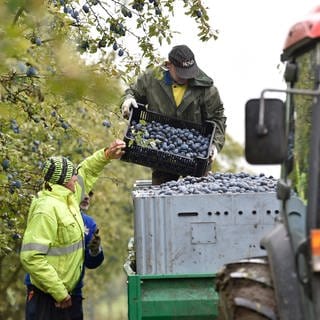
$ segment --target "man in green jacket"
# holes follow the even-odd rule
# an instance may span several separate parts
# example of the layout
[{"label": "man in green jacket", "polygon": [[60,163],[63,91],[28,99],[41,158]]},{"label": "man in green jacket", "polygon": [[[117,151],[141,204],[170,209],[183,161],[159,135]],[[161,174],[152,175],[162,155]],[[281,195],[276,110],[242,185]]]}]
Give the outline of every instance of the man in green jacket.
[{"label": "man in green jacket", "polygon": [[99,150],[84,160],[76,170],[74,166],[66,157],[51,157],[46,162],[44,168],[45,189],[39,192],[32,202],[30,208],[20,254],[20,258],[25,271],[29,273],[33,289],[28,296],[28,301],[32,299],[35,303],[27,305],[33,310],[28,310],[28,314],[34,315],[31,320],[70,320],[69,309],[71,302],[70,292],[74,289],[81,275],[84,258],[84,229],[83,220],[79,209],[79,205],[83,198],[92,188],[103,168],[113,159],[118,159],[124,154],[125,143],[118,139],[111,143],[109,148]]},{"label": "man in green jacket", "polygon": [[[168,59],[163,67],[148,70],[138,77],[137,81],[126,90],[121,107],[122,114],[124,118],[128,118],[130,112],[130,108],[137,107],[139,103],[147,106],[148,110],[171,117],[186,121],[189,121],[201,124],[208,120],[214,122],[216,126],[211,154],[212,159],[222,149],[225,139],[226,118],[224,114],[224,107],[219,95],[218,89],[213,85],[213,80],[202,71],[197,65],[193,52],[185,45],[179,45],[173,47],[169,54]],[[157,170],[153,170],[152,177],[153,184],[160,184],[169,180],[175,180],[179,178],[177,175]]]}]

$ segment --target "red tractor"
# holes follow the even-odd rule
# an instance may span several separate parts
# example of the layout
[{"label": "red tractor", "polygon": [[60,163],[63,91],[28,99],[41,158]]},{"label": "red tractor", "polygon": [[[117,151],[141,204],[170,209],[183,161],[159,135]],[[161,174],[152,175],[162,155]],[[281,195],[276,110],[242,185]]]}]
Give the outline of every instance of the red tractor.
[{"label": "red tractor", "polygon": [[[281,176],[277,188],[277,196],[281,203],[281,219],[272,232],[262,239],[261,245],[266,251],[266,256],[227,264],[219,275],[217,285],[220,298],[219,302],[220,306],[219,319],[247,320],[270,319],[293,320],[320,320],[320,314],[320,7],[318,7],[304,20],[292,26],[287,37],[281,59],[286,65],[284,77],[288,88],[284,90],[272,89],[263,90],[260,98],[249,100],[246,105],[246,142],[245,151],[248,162],[254,164],[281,164]],[[284,102],[278,99],[267,98],[266,94],[272,92],[286,92],[286,98]]]}]

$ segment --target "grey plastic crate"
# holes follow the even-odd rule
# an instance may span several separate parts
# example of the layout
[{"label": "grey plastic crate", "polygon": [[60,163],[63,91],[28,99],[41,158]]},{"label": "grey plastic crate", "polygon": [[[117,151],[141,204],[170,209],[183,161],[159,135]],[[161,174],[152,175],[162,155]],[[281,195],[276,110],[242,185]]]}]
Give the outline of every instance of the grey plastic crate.
[{"label": "grey plastic crate", "polygon": [[160,196],[148,195],[145,191],[141,192],[137,189],[133,192],[134,214],[134,233],[136,253],[136,262],[137,274],[172,274],[217,272],[225,263],[247,258],[265,255],[265,251],[260,248],[260,239],[273,228],[280,213],[280,204],[274,192],[266,193],[224,194],[218,195],[214,194],[169,196]]}]

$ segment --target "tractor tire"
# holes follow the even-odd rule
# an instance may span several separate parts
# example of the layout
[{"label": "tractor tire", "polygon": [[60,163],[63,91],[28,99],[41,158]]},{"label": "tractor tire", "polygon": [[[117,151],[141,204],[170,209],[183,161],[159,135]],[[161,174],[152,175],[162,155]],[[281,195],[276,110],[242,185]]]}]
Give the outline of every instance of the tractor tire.
[{"label": "tractor tire", "polygon": [[268,263],[267,258],[262,258],[246,259],[238,262],[227,264],[217,276],[216,285],[216,289],[219,294],[219,320],[274,320],[278,319],[277,315],[275,295]]}]

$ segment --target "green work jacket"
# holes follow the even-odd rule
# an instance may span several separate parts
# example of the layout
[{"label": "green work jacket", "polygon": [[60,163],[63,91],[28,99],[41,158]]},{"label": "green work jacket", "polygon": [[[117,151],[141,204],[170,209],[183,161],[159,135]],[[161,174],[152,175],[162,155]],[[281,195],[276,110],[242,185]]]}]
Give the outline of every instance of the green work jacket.
[{"label": "green work jacket", "polygon": [[196,78],[189,80],[187,88],[182,101],[177,108],[172,90],[172,80],[168,72],[159,67],[155,69],[149,69],[139,77],[136,82],[125,91],[123,101],[128,98],[135,98],[137,102],[142,104],[147,105],[148,110],[171,117],[186,121],[196,122],[194,123],[202,124],[207,120],[214,122],[216,125],[216,130],[213,138],[213,142],[219,152],[222,149],[225,139],[226,118],[224,114],[224,107],[219,95],[218,89],[213,85],[213,80],[200,70],[199,74]]},{"label": "green work jacket", "polygon": [[79,207],[82,197],[90,191],[104,167],[109,161],[105,159],[104,150],[100,150],[84,160],[78,167],[78,182],[74,193],[63,186],[55,184],[51,185],[52,191],[44,190],[39,192],[32,202],[29,211],[26,229],[24,235],[20,255],[21,262],[24,268],[30,275],[32,284],[41,290],[49,294],[58,302],[63,301],[76,285],[80,277],[83,265],[84,255],[84,226]]}]

